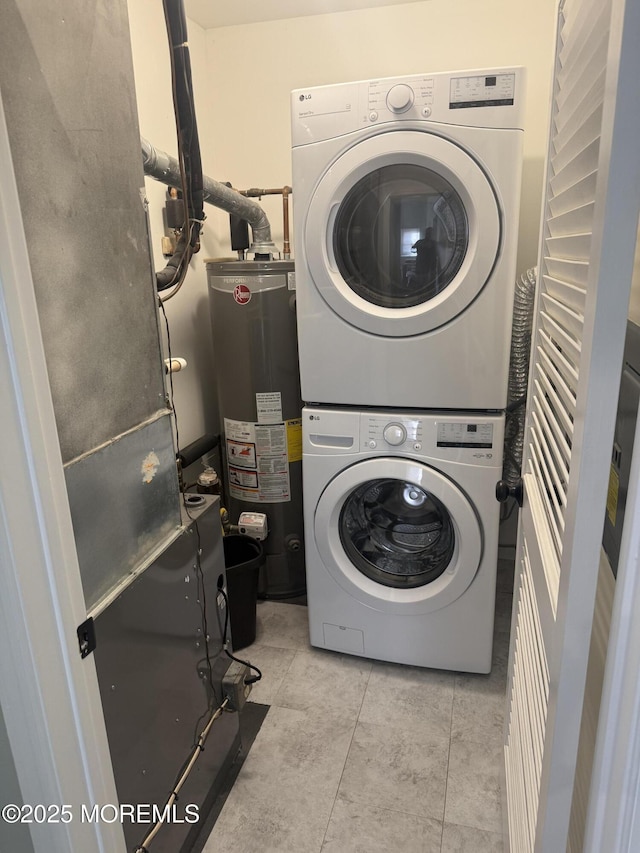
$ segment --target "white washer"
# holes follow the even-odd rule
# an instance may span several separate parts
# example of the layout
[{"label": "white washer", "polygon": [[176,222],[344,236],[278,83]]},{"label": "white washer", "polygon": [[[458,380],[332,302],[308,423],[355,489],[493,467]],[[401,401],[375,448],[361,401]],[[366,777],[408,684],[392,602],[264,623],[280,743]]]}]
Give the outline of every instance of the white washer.
[{"label": "white washer", "polygon": [[303,410],[303,473],[308,609],[311,645],[370,658],[434,668],[487,673],[491,667],[499,520],[499,506],[495,498],[495,485],[501,476],[504,415],[362,411],[308,407]]},{"label": "white washer", "polygon": [[524,75],[522,67],[421,75],[297,90],[292,93],[293,194],[299,342],[302,397],[306,402],[371,406],[470,409],[502,409],[506,404],[508,368],[520,197]]}]

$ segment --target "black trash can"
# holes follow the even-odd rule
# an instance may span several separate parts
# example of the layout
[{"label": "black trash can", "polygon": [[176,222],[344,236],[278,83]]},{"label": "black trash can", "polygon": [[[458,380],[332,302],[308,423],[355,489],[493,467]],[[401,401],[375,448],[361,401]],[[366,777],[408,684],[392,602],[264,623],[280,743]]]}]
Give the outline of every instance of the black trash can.
[{"label": "black trash can", "polygon": [[265,560],[265,555],[259,541],[247,535],[241,534],[231,534],[223,537],[229,607],[229,616],[233,650],[238,651],[254,642],[256,635],[256,609],[259,571]]}]

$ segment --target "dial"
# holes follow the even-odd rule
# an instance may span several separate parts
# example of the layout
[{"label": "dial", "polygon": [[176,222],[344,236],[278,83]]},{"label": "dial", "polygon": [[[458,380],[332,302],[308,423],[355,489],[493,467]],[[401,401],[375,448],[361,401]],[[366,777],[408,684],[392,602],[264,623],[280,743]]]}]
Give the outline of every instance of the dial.
[{"label": "dial", "polygon": [[384,427],[383,436],[388,445],[396,446],[401,445],[406,439],[407,435],[405,427],[399,423],[391,423]]},{"label": "dial", "polygon": [[414,93],[411,87],[405,84],[397,84],[390,89],[387,95],[387,105],[390,110],[395,113],[402,113],[408,110],[412,105],[414,101]]}]

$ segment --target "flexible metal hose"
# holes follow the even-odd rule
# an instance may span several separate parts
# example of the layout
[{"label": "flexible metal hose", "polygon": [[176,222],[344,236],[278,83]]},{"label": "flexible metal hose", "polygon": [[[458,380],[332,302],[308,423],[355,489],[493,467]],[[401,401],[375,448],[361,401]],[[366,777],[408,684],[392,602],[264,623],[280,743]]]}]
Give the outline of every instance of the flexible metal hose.
[{"label": "flexible metal hose", "polygon": [[507,415],[505,429],[505,437],[503,477],[510,485],[514,485],[520,476],[524,439],[524,431],[529,368],[534,301],[537,277],[537,268],[531,268],[521,275],[516,281],[513,315],[512,338],[510,356]]}]

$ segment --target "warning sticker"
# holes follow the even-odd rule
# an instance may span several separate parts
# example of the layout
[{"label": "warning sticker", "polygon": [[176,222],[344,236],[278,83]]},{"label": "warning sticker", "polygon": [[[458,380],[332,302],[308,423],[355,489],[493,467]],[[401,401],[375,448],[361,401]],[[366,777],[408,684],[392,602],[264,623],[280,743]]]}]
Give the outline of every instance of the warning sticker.
[{"label": "warning sticker", "polygon": [[234,440],[227,439],[227,450],[229,461],[235,465],[250,468],[256,468],[256,447],[254,443],[239,442]]},{"label": "warning sticker", "polygon": [[257,471],[248,471],[236,468],[231,465],[228,466],[229,478],[229,482],[231,486],[236,486],[245,489],[250,489],[257,492],[258,486]]},{"label": "warning sticker", "polygon": [[253,502],[287,502],[291,500],[289,465],[287,450],[287,430],[284,422],[267,424],[232,420],[224,418],[227,455],[227,463],[229,490],[231,496],[238,499]]},{"label": "warning sticker", "polygon": [[299,418],[286,421],[288,456],[289,463],[302,461],[302,420]]},{"label": "warning sticker", "polygon": [[282,407],[281,392],[267,392],[265,393],[256,393],[256,400],[257,418],[259,423],[273,423],[282,422]]},{"label": "warning sticker", "polygon": [[255,429],[257,450],[260,456],[284,456],[286,459],[286,436],[284,422],[279,424],[257,425]]}]

